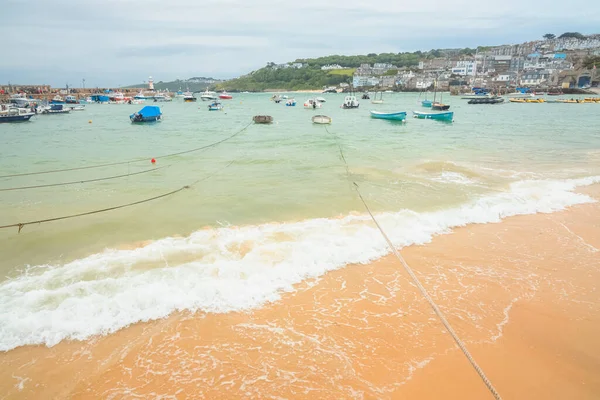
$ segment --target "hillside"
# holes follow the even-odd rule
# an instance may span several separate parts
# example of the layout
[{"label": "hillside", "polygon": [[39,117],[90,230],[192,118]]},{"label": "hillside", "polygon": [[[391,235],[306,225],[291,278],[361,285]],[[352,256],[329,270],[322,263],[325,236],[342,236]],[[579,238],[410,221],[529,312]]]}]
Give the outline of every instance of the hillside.
[{"label": "hillside", "polygon": [[[169,82],[158,81],[153,84],[156,90],[168,90],[172,92],[175,92],[179,90],[189,90],[194,92],[203,91],[209,88],[214,88],[217,83],[222,81],[213,78],[199,77],[194,77],[186,80],[177,80]],[[147,82],[123,87],[124,88],[147,88],[148,86]]]}]

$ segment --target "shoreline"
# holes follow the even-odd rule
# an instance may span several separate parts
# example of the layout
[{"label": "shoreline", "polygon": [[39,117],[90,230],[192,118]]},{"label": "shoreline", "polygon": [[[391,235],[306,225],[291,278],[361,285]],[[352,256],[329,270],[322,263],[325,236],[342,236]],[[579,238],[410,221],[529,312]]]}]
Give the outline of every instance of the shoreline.
[{"label": "shoreline", "polygon": [[[27,346],[0,354],[2,389],[10,398],[47,396],[78,398],[159,394],[185,396],[201,393],[205,397],[251,397],[256,396],[365,398],[487,398],[486,389],[392,256],[364,265],[351,265],[297,285],[295,292],[283,294],[281,299],[255,310],[223,314],[177,313],[161,320],[135,324],[108,336],[94,338],[85,342],[63,342],[53,347]],[[518,398],[528,392],[528,398],[593,398],[600,390],[600,346],[595,339],[600,331],[600,310],[594,286],[600,276],[597,264],[600,245],[600,205],[595,203],[570,207],[565,211],[509,217],[501,222],[455,228],[450,235],[436,235],[430,244],[406,247],[401,251],[503,398]],[[600,200],[600,184],[576,190]]]}]

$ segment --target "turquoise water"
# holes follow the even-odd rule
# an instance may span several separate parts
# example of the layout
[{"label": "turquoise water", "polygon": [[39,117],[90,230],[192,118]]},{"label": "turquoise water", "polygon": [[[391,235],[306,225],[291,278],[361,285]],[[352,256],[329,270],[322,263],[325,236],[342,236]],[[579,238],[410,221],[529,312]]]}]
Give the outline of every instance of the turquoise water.
[{"label": "turquoise water", "polygon": [[[134,202],[169,192],[211,175],[215,175],[175,195],[132,207],[85,217],[24,227],[20,234],[16,228],[0,230],[1,298],[14,305],[42,287],[47,293],[22,312],[38,319],[39,312],[58,313],[67,320],[81,307],[109,307],[91,295],[116,296],[129,284],[148,292],[155,278],[174,285],[192,270],[210,290],[221,284],[247,291],[249,298],[237,299],[220,292],[221,308],[184,291],[177,302],[146,310],[150,319],[164,316],[178,308],[227,310],[260,305],[297,282],[352,262],[366,262],[387,252],[374,232],[349,184],[335,138],[340,142],[354,180],[374,211],[381,214],[399,245],[426,242],[432,235],[469,222],[492,222],[499,216],[553,210],[587,200],[572,192],[577,185],[593,183],[600,174],[600,104],[530,104],[470,105],[456,97],[447,97],[455,114],[455,123],[410,119],[403,123],[370,119],[368,110],[403,111],[422,110],[415,94],[386,94],[382,106],[362,99],[360,110],[341,110],[343,95],[325,94],[327,101],[321,110],[304,110],[302,104],[310,94],[295,94],[296,108],[270,102],[270,94],[237,94],[221,112],[207,112],[207,103],[161,103],[164,121],[150,125],[132,125],[127,117],[141,105],[87,105],[85,111],[62,115],[41,115],[24,124],[0,124],[0,175],[92,165],[142,158],[141,162],[79,171],[0,179],[0,188],[94,179],[158,168],[151,172],[113,180],[38,189],[0,192],[0,225],[57,217]],[[219,141],[246,127],[256,113],[274,116],[273,125],[250,125],[236,137],[213,148],[168,158],[160,155],[182,151]],[[116,322],[99,315],[104,330],[137,321],[132,315]],[[312,125],[311,116],[324,113],[334,119],[330,127]],[[20,343],[20,329],[2,344]],[[95,332],[88,333],[65,331],[64,336],[79,338]],[[90,287],[72,287],[77,282],[90,282]],[[66,304],[81,299],[75,310]],[[46,342],[41,337],[29,342]],[[149,159],[157,158],[154,168]],[[253,291],[258,284],[264,291]]]}]

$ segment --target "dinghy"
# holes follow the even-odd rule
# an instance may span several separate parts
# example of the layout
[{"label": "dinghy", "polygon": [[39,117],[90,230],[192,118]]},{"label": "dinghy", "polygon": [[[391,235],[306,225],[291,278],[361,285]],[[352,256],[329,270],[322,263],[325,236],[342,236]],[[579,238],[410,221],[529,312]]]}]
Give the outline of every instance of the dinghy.
[{"label": "dinghy", "polygon": [[315,124],[331,124],[332,120],[332,118],[328,116],[324,115],[317,115],[312,117],[312,122]]},{"label": "dinghy", "polygon": [[423,119],[430,119],[442,121],[448,121],[452,122],[453,120],[453,112],[423,112],[413,111],[413,116],[414,118]]},{"label": "dinghy", "polygon": [[382,119],[398,121],[403,121],[406,119],[407,113],[405,112],[383,113],[385,112],[370,111],[372,119],[373,118],[378,119]]}]

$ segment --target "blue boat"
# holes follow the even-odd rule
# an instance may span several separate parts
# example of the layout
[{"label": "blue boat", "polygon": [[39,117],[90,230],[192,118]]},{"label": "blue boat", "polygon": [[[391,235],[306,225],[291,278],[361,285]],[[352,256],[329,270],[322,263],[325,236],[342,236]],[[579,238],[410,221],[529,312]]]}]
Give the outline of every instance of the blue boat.
[{"label": "blue boat", "polygon": [[221,103],[215,101],[208,106],[208,110],[211,111],[218,111],[223,109],[223,107]]},{"label": "blue boat", "polygon": [[404,121],[406,118],[407,114],[406,112],[384,113],[385,112],[370,111],[371,115],[372,118],[379,119],[383,119],[397,121]]},{"label": "blue boat", "polygon": [[285,106],[296,106],[296,104],[297,104],[295,99],[291,99],[287,101],[286,102]]},{"label": "blue boat", "polygon": [[29,119],[36,113],[31,112],[27,109],[21,108],[15,108],[11,107],[7,109],[4,108],[7,106],[2,106],[2,112],[0,112],[0,123],[7,122],[23,122],[31,120]]},{"label": "blue boat", "polygon": [[430,119],[442,121],[448,121],[452,122],[454,113],[452,112],[423,112],[413,111],[413,116],[414,118],[423,119]]},{"label": "blue boat", "polygon": [[432,107],[433,101],[429,100],[424,100],[421,102],[423,107],[430,108]]},{"label": "blue boat", "polygon": [[100,103],[107,103],[110,101],[110,97],[106,95],[100,94],[92,94],[90,97],[93,102]]},{"label": "blue boat", "polygon": [[160,121],[162,117],[162,113],[159,106],[146,106],[136,113],[130,115],[130,119],[132,123],[143,123]]}]

